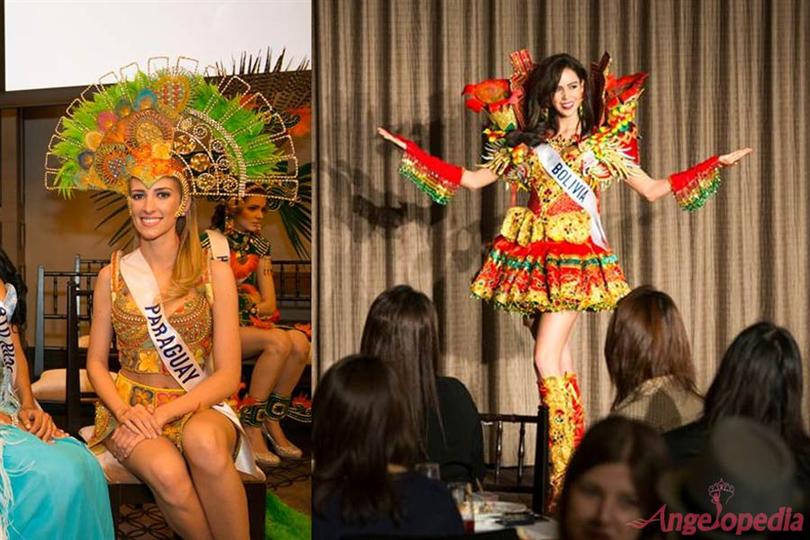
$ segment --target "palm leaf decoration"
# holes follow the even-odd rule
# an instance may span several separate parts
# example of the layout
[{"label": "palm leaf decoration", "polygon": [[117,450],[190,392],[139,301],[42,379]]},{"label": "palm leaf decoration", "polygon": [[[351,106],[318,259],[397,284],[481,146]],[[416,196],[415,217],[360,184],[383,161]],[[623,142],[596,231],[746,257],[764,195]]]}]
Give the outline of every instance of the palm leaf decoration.
[{"label": "palm leaf decoration", "polygon": [[289,240],[299,257],[309,260],[309,253],[307,247],[311,242],[311,213],[312,189],[311,162],[299,166],[299,175],[298,200],[294,203],[282,203],[276,208],[270,207],[277,211]]}]

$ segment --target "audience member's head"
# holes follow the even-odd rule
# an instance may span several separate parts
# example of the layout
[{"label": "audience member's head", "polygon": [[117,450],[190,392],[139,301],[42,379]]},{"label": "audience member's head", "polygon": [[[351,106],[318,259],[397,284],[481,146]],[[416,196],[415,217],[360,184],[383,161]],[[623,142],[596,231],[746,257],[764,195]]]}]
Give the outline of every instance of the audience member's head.
[{"label": "audience member's head", "polygon": [[[679,514],[683,517],[674,533],[680,537],[723,539],[741,538],[760,539],[782,537],[766,527],[765,520],[774,525],[773,515],[788,508],[793,512],[801,510],[802,496],[795,482],[795,463],[791,451],[775,431],[750,418],[728,416],[719,419],[712,427],[706,446],[700,454],[684,466],[665,473],[658,484],[658,493],[667,505],[666,512]],[[774,529],[792,528],[794,520],[788,515]],[[694,517],[709,514],[712,518],[710,522],[701,525]],[[763,513],[766,519],[756,528],[753,522]],[[661,528],[661,521],[647,525]],[[720,526],[711,527],[716,520]]]},{"label": "audience member's head", "polygon": [[375,299],[368,313],[363,331],[360,349],[361,354],[378,357],[395,369],[403,385],[414,397],[408,401],[415,430],[423,444],[427,433],[427,412],[431,410],[439,412],[435,378],[439,357],[439,345],[436,310],[431,300],[424,294],[406,285],[397,285],[383,292]]},{"label": "audience member's head", "polygon": [[711,426],[725,416],[741,416],[753,419],[769,427],[781,435],[793,450],[810,448],[810,441],[803,427],[801,414],[803,377],[801,355],[797,344],[788,330],[768,322],[760,322],[745,329],[737,336],[724,354],[717,373],[705,397],[704,417]]},{"label": "audience member's head", "polygon": [[388,472],[390,465],[410,467],[417,457],[416,439],[412,429],[406,402],[405,387],[399,380],[394,370],[379,359],[369,356],[355,355],[343,359],[326,371],[318,386],[313,401],[313,505],[316,511],[323,512],[327,501],[333,497],[340,501],[342,518],[345,523],[364,523],[376,517],[387,516],[398,519],[398,510],[393,483]]},{"label": "audience member's head", "polygon": [[694,366],[692,362],[688,337],[680,314],[674,302],[670,296],[649,286],[643,286],[633,290],[618,303],[609,323],[604,352],[609,374],[616,391],[613,407],[617,406],[645,381],[662,376],[671,376],[686,391],[696,393]]},{"label": "audience member's head", "polygon": [[655,538],[658,532],[653,529],[639,529],[628,526],[628,522],[649,517],[661,504],[656,491],[656,483],[670,463],[664,441],[652,428],[641,422],[614,415],[595,424],[585,435],[569,463],[559,508],[560,533],[563,540],[587,540],[595,538],[624,539]]}]

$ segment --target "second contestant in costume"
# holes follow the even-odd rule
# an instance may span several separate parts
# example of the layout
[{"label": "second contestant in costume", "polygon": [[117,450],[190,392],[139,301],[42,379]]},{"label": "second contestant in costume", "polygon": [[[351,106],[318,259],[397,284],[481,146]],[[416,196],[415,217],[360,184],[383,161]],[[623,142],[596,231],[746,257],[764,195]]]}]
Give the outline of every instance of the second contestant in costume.
[{"label": "second contestant in costume", "polygon": [[27,365],[19,335],[25,320],[25,285],[4,251],[0,249],[0,395],[0,538],[6,540],[50,540],[56,538],[75,540],[106,540],[114,537],[106,480],[97,461],[84,445],[58,429],[50,416],[38,407],[33,397]]},{"label": "second contestant in costume", "polygon": [[719,168],[734,164],[751,150],[745,149],[711,159],[666,179],[653,179],[639,167],[635,112],[646,76],[645,72],[618,78],[609,75],[607,54],[590,75],[578,60],[567,54],[552,55],[535,65],[526,50],[511,55],[515,71],[511,79],[491,80],[465,87],[470,109],[487,111],[492,122],[484,131],[486,142],[483,167],[473,171],[449,164],[424,152],[413,142],[380,129],[381,135],[406,150],[399,173],[415,183],[438,203],[446,203],[460,185],[475,191],[502,178],[515,188],[529,191],[528,205],[510,207],[489,256],[470,286],[474,296],[494,303],[498,307],[534,318],[534,363],[541,399],[550,407],[550,447],[552,502],[559,496],[566,464],[585,427],[581,399],[569,345],[570,334],[579,312],[609,310],[630,291],[616,257],[608,245],[600,219],[598,194],[618,178],[651,202],[672,192],[683,209],[698,209],[719,185]]},{"label": "second contestant in costume", "polygon": [[[261,478],[235,412],[223,401],[237,390],[241,378],[237,295],[231,268],[202,251],[196,220],[194,196],[242,196],[247,183],[271,182],[282,156],[277,143],[284,136],[284,124],[263,98],[235,78],[224,78],[216,85],[196,73],[196,64],[172,65],[150,61],[148,72],[138,71],[133,78],[83,94],[58,125],[48,156],[58,166],[46,169],[48,186],[64,192],[74,189],[108,189],[126,196],[139,247],[129,254],[114,253],[110,264],[99,273],[94,292],[93,314],[87,365],[89,377],[102,403],[97,405],[95,428],[90,444],[97,449],[103,444],[120,462],[149,485],[171,528],[186,538],[248,539],[248,517],[246,497],[239,471]],[[122,369],[113,380],[107,362],[114,330]],[[275,135],[266,132],[271,122],[276,126]]]},{"label": "second contestant in costume", "polygon": [[[252,374],[247,396],[241,404],[239,414],[259,463],[271,466],[280,464],[279,457],[297,459],[302,457],[302,452],[286,438],[279,421],[289,414],[300,420],[308,421],[311,414],[306,407],[291,404],[291,394],[308,362],[310,346],[307,336],[301,330],[277,325],[281,315],[277,308],[276,295],[273,279],[270,242],[261,235],[262,223],[267,206],[266,191],[262,186],[249,186],[245,197],[232,199],[218,205],[212,218],[212,227],[223,233],[228,243],[228,259],[237,282],[239,301],[240,337],[243,357],[259,356]],[[209,237],[204,233],[203,246],[211,245]],[[264,436],[266,436],[273,450],[269,451]]]}]

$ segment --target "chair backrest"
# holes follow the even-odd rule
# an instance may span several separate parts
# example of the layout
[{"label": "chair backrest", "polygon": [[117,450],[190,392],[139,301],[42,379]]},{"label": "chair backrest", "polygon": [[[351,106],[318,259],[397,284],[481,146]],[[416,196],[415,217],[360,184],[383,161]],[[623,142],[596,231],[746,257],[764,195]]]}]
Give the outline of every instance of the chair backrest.
[{"label": "chair backrest", "polygon": [[278,307],[285,322],[306,322],[311,321],[311,261],[291,260],[273,260],[272,267],[274,282]]},{"label": "chair backrest", "polygon": [[78,307],[81,300],[85,299],[86,304],[92,309],[92,290],[80,289],[78,284],[70,280],[67,285],[67,319],[66,342],[66,377],[65,404],[67,431],[71,434],[78,437],[78,431],[81,426],[80,412],[82,396],[80,386],[80,371],[86,362],[86,354],[81,353],[78,343],[80,323],[90,321],[90,311],[80,314]]},{"label": "chair backrest", "polygon": [[[549,479],[548,464],[548,407],[540,404],[537,416],[527,415],[497,414],[480,414],[484,429],[489,428],[490,440],[494,440],[494,450],[489,455],[495,459],[488,466],[494,469],[494,482],[484,484],[485,489],[493,491],[528,493],[532,494],[532,509],[535,513],[542,514],[545,508],[548,495]],[[514,482],[503,481],[503,452],[504,424],[516,425],[518,430],[517,468]],[[524,484],[526,443],[526,424],[533,424],[537,426],[536,432],[534,464],[531,484]]]},{"label": "chair backrest", "polygon": [[[37,270],[35,333],[33,379],[39,378],[44,370],[46,350],[65,351],[59,346],[45,346],[45,329],[46,321],[51,320],[67,321],[67,312],[66,302],[60,300],[60,292],[65,290],[65,285],[70,282],[78,284],[85,279],[86,289],[92,289],[92,283],[98,272],[81,270],[67,271],[46,271],[44,265],[39,265]],[[89,313],[88,309],[82,309],[80,304],[76,304],[73,309],[78,312]]]}]

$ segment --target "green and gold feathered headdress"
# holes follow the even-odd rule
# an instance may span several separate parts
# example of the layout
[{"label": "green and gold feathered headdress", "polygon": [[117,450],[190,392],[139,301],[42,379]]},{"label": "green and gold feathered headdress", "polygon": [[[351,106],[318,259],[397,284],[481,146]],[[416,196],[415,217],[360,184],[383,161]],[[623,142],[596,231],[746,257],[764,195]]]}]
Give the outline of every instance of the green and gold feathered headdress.
[{"label": "green and gold feathered headdress", "polygon": [[251,91],[250,86],[237,76],[204,76],[197,72],[197,61],[180,57],[172,67],[166,57],[149,59],[146,73],[133,63],[122,68],[118,75],[110,73],[88,88],[71,104],[57,125],[46,155],[46,188],[57,190],[66,197],[74,190],[108,190],[127,195],[130,178],[136,177],[148,185],[165,176],[175,177],[183,183],[189,195],[221,199],[244,195],[249,184],[264,185],[267,198],[295,202],[298,192],[298,166],[292,141],[281,115],[274,110],[260,93]]}]

